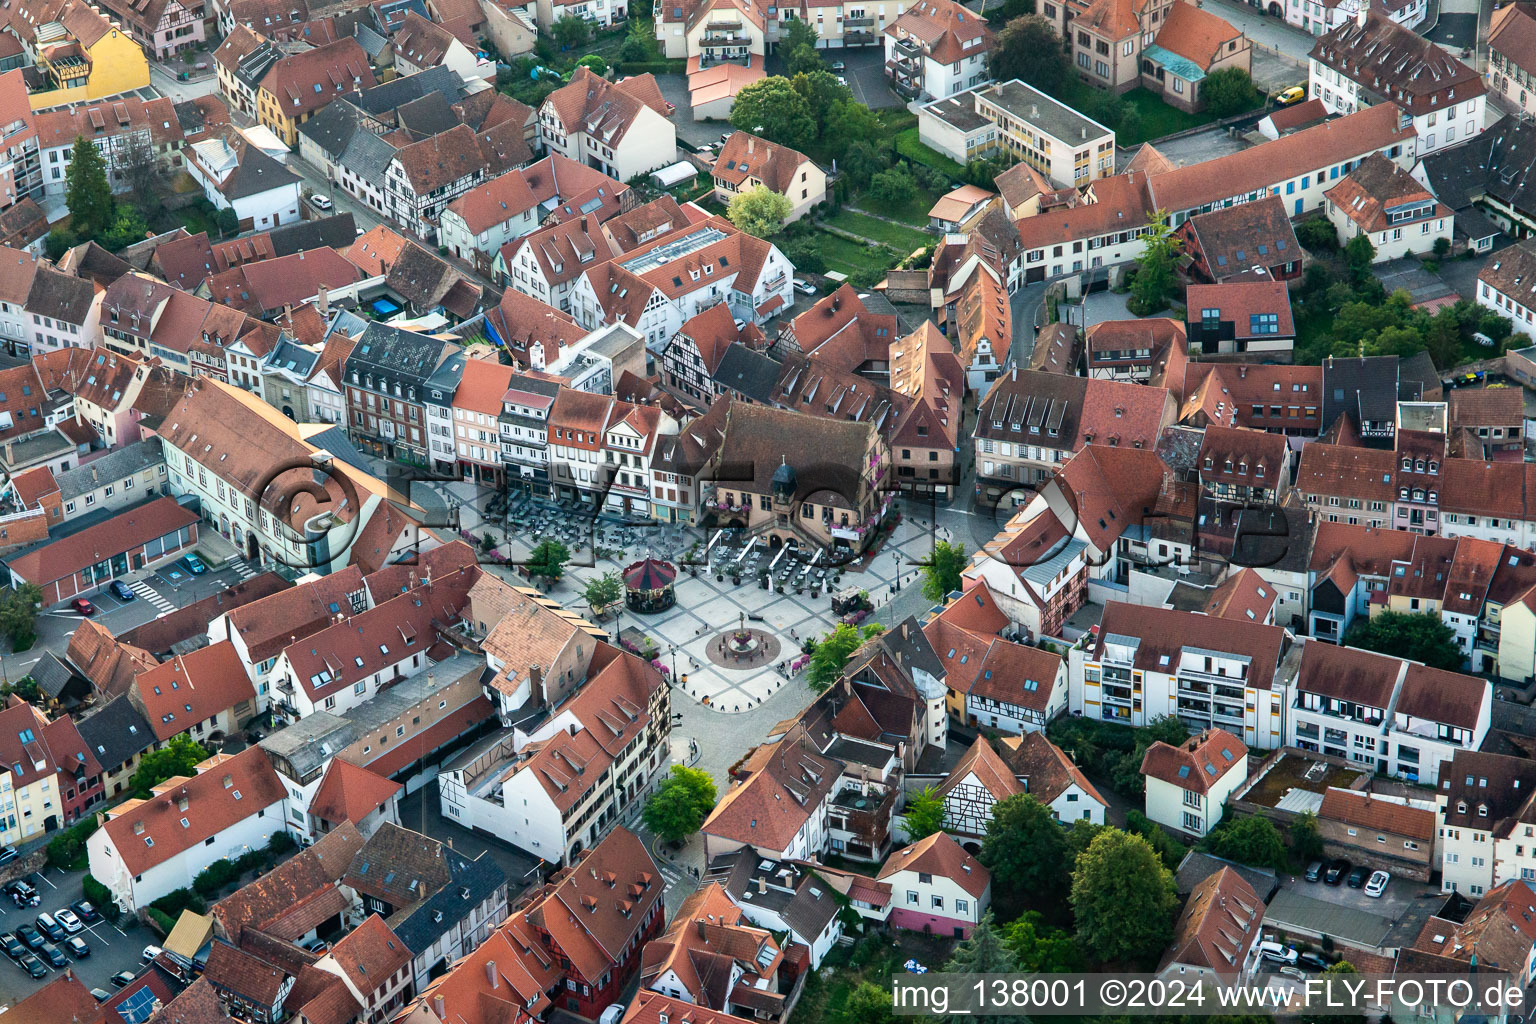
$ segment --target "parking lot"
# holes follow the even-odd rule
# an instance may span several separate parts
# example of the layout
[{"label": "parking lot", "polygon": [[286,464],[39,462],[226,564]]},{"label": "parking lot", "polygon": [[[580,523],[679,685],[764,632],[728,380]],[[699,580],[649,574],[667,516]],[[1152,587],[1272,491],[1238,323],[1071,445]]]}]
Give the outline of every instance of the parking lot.
[{"label": "parking lot", "polygon": [[[153,933],[136,924],[124,930],[99,918],[77,934],[91,947],[89,956],[79,961],[70,956],[73,972],[86,987],[116,992],[109,980],[112,975],[123,970],[137,971],[142,968],[142,948],[156,941]],[[0,897],[0,932],[13,932],[23,924],[31,924],[40,912],[53,913],[83,899],[82,884],[84,872],[68,873],[48,869],[26,878],[39,891],[40,901],[37,907],[16,908],[9,897]],[[0,1005],[10,1006],[52,981],[64,969],[50,967],[48,976],[40,980],[33,980],[23,968],[6,957],[0,956]]]}]

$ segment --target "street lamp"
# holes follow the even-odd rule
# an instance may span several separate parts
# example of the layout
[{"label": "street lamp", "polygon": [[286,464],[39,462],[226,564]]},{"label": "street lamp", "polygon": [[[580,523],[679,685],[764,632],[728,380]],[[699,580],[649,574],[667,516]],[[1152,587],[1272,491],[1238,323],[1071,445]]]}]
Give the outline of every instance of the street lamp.
[{"label": "street lamp", "polygon": [[676,644],[669,644],[669,651],[671,659],[671,681],[674,685],[678,679],[676,665]]}]

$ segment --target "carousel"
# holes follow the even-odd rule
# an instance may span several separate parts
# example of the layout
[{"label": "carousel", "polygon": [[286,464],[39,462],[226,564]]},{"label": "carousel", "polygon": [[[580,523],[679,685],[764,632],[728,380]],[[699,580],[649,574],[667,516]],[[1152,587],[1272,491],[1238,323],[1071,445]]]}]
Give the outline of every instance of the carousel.
[{"label": "carousel", "polygon": [[674,586],[677,574],[677,568],[669,562],[648,557],[623,569],[626,607],[641,614],[659,612],[671,608],[675,602]]}]

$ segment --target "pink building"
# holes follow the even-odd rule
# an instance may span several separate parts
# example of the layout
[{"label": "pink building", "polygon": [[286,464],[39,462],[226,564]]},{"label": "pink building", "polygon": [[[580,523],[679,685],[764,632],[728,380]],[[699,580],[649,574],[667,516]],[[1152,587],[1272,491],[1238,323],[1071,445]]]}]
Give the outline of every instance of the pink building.
[{"label": "pink building", "polygon": [[990,904],[990,872],[946,833],[940,832],[892,853],[878,876],[879,880],[891,886],[891,910],[888,919],[890,926],[959,938],[967,937]]},{"label": "pink building", "polygon": [[152,60],[164,60],[205,41],[204,19],[206,7],[198,0],[139,0],[137,4],[126,0],[105,0],[99,5],[115,20],[119,22],[144,49]]}]

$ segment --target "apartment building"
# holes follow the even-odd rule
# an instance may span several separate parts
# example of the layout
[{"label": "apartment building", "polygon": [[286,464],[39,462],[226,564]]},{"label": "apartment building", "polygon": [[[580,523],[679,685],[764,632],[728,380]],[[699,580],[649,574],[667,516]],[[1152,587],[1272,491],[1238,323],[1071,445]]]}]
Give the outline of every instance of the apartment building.
[{"label": "apartment building", "polygon": [[1113,131],[1018,79],[974,89],[928,104],[919,109],[920,138],[962,164],[1002,150],[1040,173],[1058,188],[1077,187],[1115,172]]},{"label": "apartment building", "polygon": [[82,812],[104,797],[104,770],[70,717],[62,714],[52,719],[12,694],[0,712],[0,740],[7,767],[0,774],[0,842],[10,847],[74,823]]},{"label": "apartment building", "polygon": [[1511,106],[1529,114],[1536,114],[1536,87],[1533,83],[1533,72],[1536,68],[1536,12],[1522,4],[1508,4],[1493,12],[1490,18],[1487,40],[1488,58],[1486,76],[1487,86]]},{"label": "apartment building", "polygon": [[1235,736],[1218,726],[1197,733],[1177,746],[1158,740],[1146,749],[1141,768],[1146,784],[1146,815],[1153,821],[1187,835],[1203,837],[1221,821],[1227,800],[1247,779],[1247,747]]},{"label": "apartment building", "polygon": [[1139,726],[1164,715],[1175,715],[1193,730],[1222,728],[1252,749],[1275,749],[1287,742],[1289,677],[1295,670],[1291,635],[1281,627],[1114,601],[1106,605],[1098,639],[1070,658],[1071,709],[1090,717]]},{"label": "apartment building", "polygon": [[614,179],[624,182],[676,161],[676,130],[671,118],[675,108],[663,98],[653,75],[643,74],[612,83],[591,73],[590,69],[578,68],[569,83],[550,94],[538,111],[539,142],[546,151],[595,168]]},{"label": "apartment building", "polygon": [[1457,750],[1443,767],[1436,793],[1441,889],[1477,897],[1508,881],[1528,878],[1536,869],[1536,808],[1532,807],[1531,793],[1536,789],[1536,764],[1526,758],[1471,750]]},{"label": "apartment building", "polygon": [[[1309,53],[1309,96],[1321,100],[1329,113],[1349,114],[1372,104],[1389,102],[1399,107],[1416,134],[1418,156],[1474,137],[1485,128],[1485,104],[1487,88],[1476,71],[1442,48],[1369,6],[1361,6],[1356,15],[1320,37]],[[1388,62],[1379,55],[1389,50],[1393,56]]]},{"label": "apartment building", "polygon": [[[419,465],[430,465],[426,402],[430,399],[446,405],[457,388],[467,361],[456,344],[436,337],[372,322],[363,333],[347,362],[345,382],[352,441],[384,457]],[[454,463],[454,450],[450,444],[446,454],[440,453],[436,461]]]},{"label": "apartment building", "polygon": [[1372,771],[1437,786],[1442,766],[1461,750],[1476,750],[1489,730],[1491,687],[1487,680],[1445,671],[1385,655],[1318,642],[1306,642],[1294,682],[1294,700],[1286,721],[1287,744],[1355,761]]},{"label": "apartment building", "polygon": [[587,683],[570,700],[552,710],[551,717],[526,735],[516,728],[499,731],[446,764],[438,780],[445,816],[463,826],[492,834],[549,863],[571,865],[624,821],[629,821],[658,782],[667,761],[671,722],[669,689],[660,675],[635,656],[586,639],[593,661]]},{"label": "apartment building", "polygon": [[884,29],[885,73],[895,91],[906,99],[946,98],[990,81],[986,59],[996,40],[985,20],[952,0],[919,0],[899,14],[892,24]]},{"label": "apartment building", "polygon": [[1454,219],[1452,211],[1407,172],[1379,155],[1373,155],[1326,193],[1325,211],[1343,244],[1362,234],[1369,238],[1375,250],[1374,263],[1415,254],[1432,254],[1441,238],[1448,245],[1452,242]]}]

